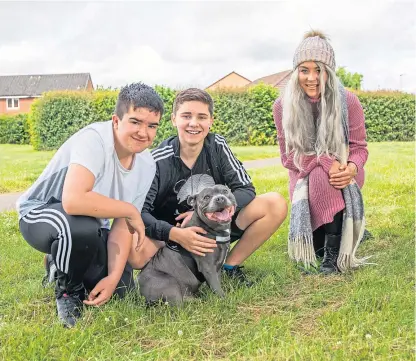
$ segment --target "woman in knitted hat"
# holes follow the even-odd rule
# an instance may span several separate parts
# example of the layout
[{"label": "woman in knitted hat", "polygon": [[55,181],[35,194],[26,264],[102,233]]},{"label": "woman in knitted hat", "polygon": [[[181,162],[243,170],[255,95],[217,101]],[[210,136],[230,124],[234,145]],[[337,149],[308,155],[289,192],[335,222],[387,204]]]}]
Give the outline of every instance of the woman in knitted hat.
[{"label": "woman in knitted hat", "polygon": [[324,273],[343,272],[364,263],[365,259],[356,259],[355,252],[362,238],[365,225],[363,204],[360,190],[364,182],[364,168],[368,155],[363,110],[357,96],[345,89],[335,74],[335,58],[333,49],[325,35],[316,31],[308,32],[296,50],[293,61],[293,72],[282,97],[277,99],[272,109],[277,130],[283,166],[289,170],[290,186],[290,195],[292,203],[289,237],[289,254],[292,259],[303,262],[305,266],[316,265],[316,257],[323,257],[319,270]]}]

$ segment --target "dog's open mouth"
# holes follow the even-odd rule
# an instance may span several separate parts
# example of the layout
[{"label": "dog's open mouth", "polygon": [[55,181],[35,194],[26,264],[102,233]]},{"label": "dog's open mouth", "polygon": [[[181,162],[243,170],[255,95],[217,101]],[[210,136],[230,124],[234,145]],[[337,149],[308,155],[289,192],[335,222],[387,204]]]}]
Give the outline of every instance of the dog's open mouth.
[{"label": "dog's open mouth", "polygon": [[225,223],[230,222],[235,212],[235,207],[233,206],[229,206],[231,207],[226,207],[222,210],[215,212],[210,213],[210,212],[205,213],[205,216],[210,220],[215,221],[213,222]]}]

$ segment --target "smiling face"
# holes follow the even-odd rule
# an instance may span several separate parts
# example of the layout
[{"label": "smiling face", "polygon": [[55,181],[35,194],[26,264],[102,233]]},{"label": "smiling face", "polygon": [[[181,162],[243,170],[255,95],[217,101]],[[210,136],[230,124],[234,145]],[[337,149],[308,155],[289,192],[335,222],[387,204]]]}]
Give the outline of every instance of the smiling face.
[{"label": "smiling face", "polygon": [[188,203],[193,206],[201,220],[210,227],[216,229],[220,226],[225,229],[229,226],[235,211],[236,205],[236,200],[230,189],[226,186],[222,185],[217,185],[205,188],[197,194],[188,198]]},{"label": "smiling face", "polygon": [[116,144],[121,148],[123,155],[139,153],[148,148],[153,143],[160,120],[160,115],[158,112],[154,112],[146,108],[141,107],[134,109],[131,107],[129,111],[123,115],[121,121],[117,115],[113,115],[113,119],[114,135],[116,139]]},{"label": "smiling face", "polygon": [[[302,88],[309,98],[318,99],[320,96],[320,75],[321,71],[318,65],[315,62],[310,61],[302,63],[298,66],[298,75],[299,83]],[[324,71],[323,76],[324,82],[326,83],[328,77],[326,71]]]},{"label": "smiling face", "polygon": [[172,114],[172,123],[177,128],[179,140],[182,145],[193,146],[197,145],[203,142],[208,133],[213,121],[211,114],[210,114],[208,105],[200,101],[187,101],[181,104],[180,104],[175,114]]}]

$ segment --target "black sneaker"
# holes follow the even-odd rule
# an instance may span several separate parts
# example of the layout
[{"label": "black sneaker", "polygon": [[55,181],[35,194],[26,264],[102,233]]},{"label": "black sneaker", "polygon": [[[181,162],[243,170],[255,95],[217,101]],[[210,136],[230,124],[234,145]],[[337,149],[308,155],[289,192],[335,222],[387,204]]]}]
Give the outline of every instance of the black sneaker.
[{"label": "black sneaker", "polygon": [[237,265],[230,269],[224,268],[223,267],[223,272],[230,278],[238,281],[238,283],[247,287],[251,287],[255,284],[249,280],[248,279],[246,275],[241,269],[245,267],[243,266],[239,266]]},{"label": "black sneaker", "polygon": [[82,302],[85,298],[85,292],[83,288],[82,291],[71,293],[62,292],[56,299],[57,307],[58,317],[60,321],[65,327],[69,328],[74,327],[77,320],[81,315],[83,306],[83,302]]},{"label": "black sneaker", "polygon": [[47,287],[48,285],[55,284],[57,277],[57,269],[54,261],[51,254],[46,254],[44,258],[44,264],[46,272],[45,275],[42,280],[42,285],[43,287]]}]

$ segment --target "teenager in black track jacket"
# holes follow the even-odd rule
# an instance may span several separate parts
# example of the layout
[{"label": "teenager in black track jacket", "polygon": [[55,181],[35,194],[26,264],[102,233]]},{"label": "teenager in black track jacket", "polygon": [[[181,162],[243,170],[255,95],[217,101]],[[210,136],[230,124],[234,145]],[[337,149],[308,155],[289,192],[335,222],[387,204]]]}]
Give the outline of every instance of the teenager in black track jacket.
[{"label": "teenager in black track jacket", "polygon": [[[193,168],[189,169],[180,158],[180,148],[178,136],[171,137],[162,142],[152,153],[156,164],[156,175],[147,196],[142,211],[142,218],[146,227],[146,235],[150,238],[168,242],[170,229],[178,222],[174,219],[179,215],[192,209],[187,203],[187,196],[209,184],[211,178],[215,184],[223,184],[228,186],[236,198],[237,204],[236,212],[233,218],[234,222],[239,211],[250,203],[256,196],[255,189],[248,174],[241,163],[233,154],[223,137],[217,134],[209,133],[205,139],[202,150]],[[233,237],[241,236],[233,221]],[[184,192],[180,192],[184,187],[189,189]]]},{"label": "teenager in black track jacket", "polygon": [[[231,241],[239,240],[227,257],[223,266],[226,273],[247,285],[251,284],[241,270],[240,264],[262,245],[279,227],[286,217],[287,207],[285,199],[277,193],[273,192],[257,195],[250,178],[240,161],[236,159],[223,137],[209,132],[213,121],[213,102],[211,96],[203,90],[192,88],[180,92],[175,99],[171,119],[178,132],[178,136],[168,138],[151,152],[156,163],[156,174],[142,209],[142,218],[146,228],[146,239],[142,246],[138,245],[138,255],[143,247],[153,252],[146,252],[146,257],[151,258],[160,247],[167,246],[180,252],[186,256],[186,251],[202,256],[216,248],[216,241],[203,236],[205,231],[199,227],[184,227],[193,212],[187,202],[188,196],[196,194],[205,187],[220,184],[228,185],[238,202],[232,222]],[[146,261],[138,256],[129,258],[129,262],[135,269],[137,264],[142,264]]]}]

